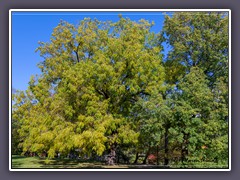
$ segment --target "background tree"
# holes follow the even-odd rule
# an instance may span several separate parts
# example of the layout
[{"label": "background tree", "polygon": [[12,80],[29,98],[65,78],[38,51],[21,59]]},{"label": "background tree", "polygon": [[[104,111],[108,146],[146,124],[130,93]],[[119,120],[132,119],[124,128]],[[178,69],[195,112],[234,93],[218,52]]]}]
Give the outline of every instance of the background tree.
[{"label": "background tree", "polygon": [[190,71],[190,67],[196,66],[202,69],[209,80],[209,85],[213,85],[216,80],[221,77],[225,78],[225,83],[228,83],[228,14],[221,12],[176,12],[172,17],[168,16],[165,17],[163,34],[165,38],[166,43],[169,44],[172,49],[170,51],[166,62],[167,74],[169,78],[169,82],[176,82],[180,78]]},{"label": "background tree", "polygon": [[[220,152],[224,154],[228,153],[227,146],[228,112],[227,113],[228,101],[228,14],[220,12],[176,12],[172,17],[166,16],[164,24],[164,28],[162,34],[167,44],[171,47],[164,65],[166,69],[167,79],[167,83],[172,84],[174,88],[172,96],[175,100],[174,105],[174,112],[176,128],[182,137],[182,161],[194,159],[199,162],[199,158],[208,161],[215,161],[219,158],[223,160],[227,156],[212,159],[210,154],[217,155],[213,151],[218,148],[213,148],[217,143],[219,148],[224,151]],[[171,128],[172,132],[178,134],[175,130]],[[201,147],[199,144],[205,144]],[[181,127],[183,130],[181,133]]]}]

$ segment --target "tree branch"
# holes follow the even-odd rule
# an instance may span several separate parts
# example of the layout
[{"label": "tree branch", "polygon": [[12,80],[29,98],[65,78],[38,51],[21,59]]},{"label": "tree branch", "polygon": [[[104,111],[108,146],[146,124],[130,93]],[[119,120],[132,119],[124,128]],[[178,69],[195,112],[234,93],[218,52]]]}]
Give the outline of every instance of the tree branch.
[{"label": "tree branch", "polygon": [[81,44],[80,42],[77,47],[77,50],[73,52],[75,52],[78,63],[80,62],[78,53],[79,47]]}]

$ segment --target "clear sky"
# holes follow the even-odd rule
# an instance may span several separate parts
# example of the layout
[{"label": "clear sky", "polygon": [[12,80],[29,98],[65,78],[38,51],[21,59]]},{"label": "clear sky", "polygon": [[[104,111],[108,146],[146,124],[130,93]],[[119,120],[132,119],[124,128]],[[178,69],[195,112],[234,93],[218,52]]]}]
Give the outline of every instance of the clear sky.
[{"label": "clear sky", "polygon": [[86,17],[95,18],[102,21],[110,20],[114,22],[119,20],[118,15],[122,13],[123,17],[127,17],[132,20],[137,21],[143,18],[144,19],[155,22],[155,24],[150,31],[159,32],[163,28],[164,14],[161,12],[12,12],[12,88],[20,90],[26,90],[30,79],[31,75],[39,74],[41,73],[36,64],[44,60],[40,57],[39,53],[35,51],[38,46],[38,41],[46,42],[50,41],[51,34],[53,30],[58,24],[62,20],[66,21],[75,25]]}]

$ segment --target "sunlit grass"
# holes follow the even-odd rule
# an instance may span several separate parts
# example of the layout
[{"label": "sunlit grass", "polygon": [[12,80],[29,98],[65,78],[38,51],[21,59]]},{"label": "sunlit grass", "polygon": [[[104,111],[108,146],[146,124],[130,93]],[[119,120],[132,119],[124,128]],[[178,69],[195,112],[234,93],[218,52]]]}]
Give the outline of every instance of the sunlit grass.
[{"label": "sunlit grass", "polygon": [[18,168],[60,168],[128,168],[128,166],[126,165],[119,165],[109,166],[104,163],[98,162],[83,162],[80,160],[60,159],[56,159],[50,160],[46,159],[42,159],[38,157],[27,157],[15,155],[13,155],[12,158],[12,167],[13,169]]},{"label": "sunlit grass", "polygon": [[161,165],[147,165],[137,164],[139,165],[133,164],[118,164],[111,166],[106,165],[104,162],[89,161],[85,160],[86,161],[80,160],[72,160],[65,158],[67,159],[50,159],[52,160],[35,157],[27,157],[15,155],[13,155],[12,158],[12,169],[17,169],[21,168],[32,169],[44,168],[49,169],[66,169],[73,169],[77,168],[82,169],[80,168],[87,169],[94,169],[109,168],[113,169],[118,168],[132,168],[136,169],[141,168],[154,168],[158,169],[171,168],[228,168],[228,167],[227,163],[221,163],[217,164],[212,162],[192,163],[187,164],[189,165],[176,164],[172,164],[166,167]]}]

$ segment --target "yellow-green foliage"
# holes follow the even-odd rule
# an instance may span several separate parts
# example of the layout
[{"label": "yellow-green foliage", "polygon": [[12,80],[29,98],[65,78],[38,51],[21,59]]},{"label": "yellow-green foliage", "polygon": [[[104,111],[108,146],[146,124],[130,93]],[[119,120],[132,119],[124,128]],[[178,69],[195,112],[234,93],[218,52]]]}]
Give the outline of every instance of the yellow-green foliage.
[{"label": "yellow-green foliage", "polygon": [[[164,89],[163,85],[165,73],[161,63],[162,58],[161,49],[157,42],[157,36],[149,31],[152,25],[147,21],[143,20],[138,22],[134,22],[128,19],[122,18],[116,23],[108,22],[103,22],[86,18],[77,27],[66,22],[60,22],[53,32],[50,43],[40,42],[40,47],[37,49],[44,58],[43,62],[38,65],[42,72],[41,76],[31,78],[28,91],[32,94],[29,104],[25,103],[16,109],[14,116],[22,111],[30,113],[22,115],[22,127],[20,131],[23,138],[23,147],[24,151],[47,152],[49,157],[53,157],[58,152],[65,153],[75,148],[80,148],[83,153],[96,152],[99,156],[113,144],[127,145],[137,143],[138,141],[139,132],[135,132],[134,124],[129,121],[129,115],[132,106],[141,94],[154,94],[158,93]],[[32,100],[36,100],[36,104],[31,104]],[[18,97],[19,102],[23,97]]]}]

